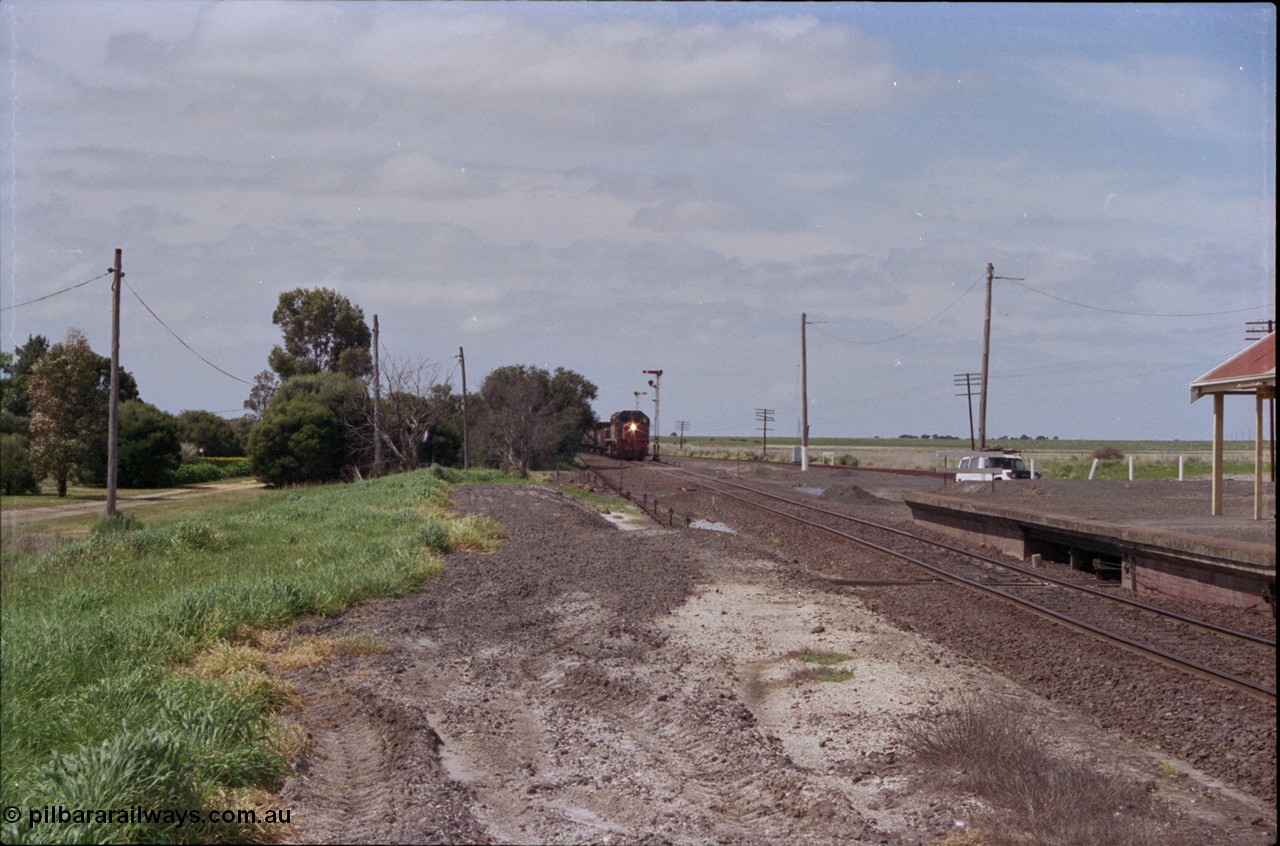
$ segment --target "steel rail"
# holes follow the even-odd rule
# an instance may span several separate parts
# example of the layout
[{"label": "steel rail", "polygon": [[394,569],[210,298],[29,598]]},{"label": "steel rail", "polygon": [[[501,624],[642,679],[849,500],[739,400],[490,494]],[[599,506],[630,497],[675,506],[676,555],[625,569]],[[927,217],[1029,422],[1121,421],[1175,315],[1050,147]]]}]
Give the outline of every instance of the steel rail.
[{"label": "steel rail", "polygon": [[[802,517],[762,504],[723,490],[714,491],[748,505],[824,531],[923,568],[947,581],[978,590],[1020,607],[1035,614],[1165,665],[1196,676],[1225,684],[1265,703],[1274,705],[1276,701],[1276,689],[1174,655],[1156,647],[1141,643],[1097,627],[1070,616],[973,580],[950,573],[944,569],[906,554]],[[811,506],[738,485],[755,494],[781,499],[804,508]],[[703,479],[707,477],[674,467],[679,472]],[[703,487],[714,490],[704,482]]]},{"label": "steel rail", "polygon": [[845,520],[878,530],[898,535],[1015,572],[1032,578],[1103,598],[1225,636],[1255,643],[1275,649],[1277,641],[1184,615],[1125,596],[1120,596],[1095,588],[1040,573],[1034,570],[987,556],[945,543],[922,537],[900,529],[816,506],[738,483],[707,476],[680,467],[670,467],[671,470],[744,490],[815,512]]}]

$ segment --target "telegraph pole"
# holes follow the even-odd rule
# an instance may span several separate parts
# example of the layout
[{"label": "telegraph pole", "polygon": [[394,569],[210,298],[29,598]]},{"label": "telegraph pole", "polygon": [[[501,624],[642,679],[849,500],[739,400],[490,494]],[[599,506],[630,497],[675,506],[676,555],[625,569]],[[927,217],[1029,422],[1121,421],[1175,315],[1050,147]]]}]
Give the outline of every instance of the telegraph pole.
[{"label": "telegraph pole", "polygon": [[974,430],[973,407],[972,401],[974,384],[972,380],[980,375],[975,373],[962,373],[958,374],[954,374],[955,381],[954,382],[955,386],[965,388],[964,394],[956,394],[956,396],[966,396],[968,400],[969,425],[970,431],[971,449],[976,449],[976,445],[974,439]]},{"label": "telegraph pole", "polygon": [[684,447],[684,437],[685,433],[691,425],[688,421],[682,421],[677,421],[677,426],[679,433],[679,446],[682,451]]},{"label": "telegraph pole", "polygon": [[774,421],[774,409],[761,408],[756,410],[756,419],[762,423],[763,438],[762,439],[762,460],[767,460],[767,439],[768,423]]},{"label": "telegraph pole", "polygon": [[809,466],[808,457],[809,430],[808,417],[807,384],[807,365],[806,326],[824,321],[807,321],[807,314],[801,313],[801,356],[802,400],[801,435],[802,440],[801,459],[801,472],[807,472]]},{"label": "telegraph pole", "polygon": [[382,472],[382,448],[380,426],[380,403],[381,399],[380,380],[379,335],[379,324],[378,315],[374,314],[373,319],[374,406],[373,413],[374,439],[373,470],[374,476],[380,476]]},{"label": "telegraph pole", "polygon": [[1023,278],[1013,277],[994,276],[994,265],[988,262],[986,276],[986,290],[981,379],[980,390],[980,406],[978,436],[978,449],[986,450],[986,421],[989,375],[989,358],[993,279],[1004,279],[1023,282]]},{"label": "telegraph pole", "polygon": [[651,432],[653,436],[653,461],[660,461],[660,446],[659,401],[660,397],[659,390],[660,380],[663,370],[643,370],[644,374],[654,375],[653,379],[648,380],[648,385],[654,389],[654,397],[655,413]]},{"label": "telegraph pole", "polygon": [[114,254],[114,266],[108,269],[113,272],[112,291],[112,327],[108,435],[107,480],[106,517],[117,516],[118,450],[119,355],[121,281],[124,275],[122,271],[122,249],[116,248]]},{"label": "telegraph pole", "polygon": [[463,348],[460,345],[458,358],[460,362],[462,383],[462,406],[463,428],[463,448],[464,470],[469,469],[468,429],[467,414],[467,391],[466,382],[465,359]]}]

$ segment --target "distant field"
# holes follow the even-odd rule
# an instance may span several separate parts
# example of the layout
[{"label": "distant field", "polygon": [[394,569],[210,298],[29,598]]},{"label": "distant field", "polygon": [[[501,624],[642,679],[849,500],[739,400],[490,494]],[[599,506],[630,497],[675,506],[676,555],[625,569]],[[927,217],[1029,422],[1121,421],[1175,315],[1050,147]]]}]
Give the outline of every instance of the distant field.
[{"label": "distant field", "polygon": [[[1177,478],[1179,457],[1183,458],[1185,478],[1209,475],[1212,441],[1126,441],[1035,439],[1003,439],[988,446],[1015,450],[1036,462],[1037,470],[1050,478],[1087,478],[1094,451],[1106,446],[1119,450],[1127,459],[1101,462],[1096,478],[1128,478],[1128,457],[1134,457],[1135,478]],[[857,462],[857,466],[896,469],[934,469],[942,465],[938,452],[969,451],[969,439],[879,438],[810,438],[809,459],[812,464]],[[753,459],[762,459],[762,446],[760,437],[735,436],[731,437],[685,437],[683,449],[677,437],[663,437],[661,445],[662,454]],[[1253,441],[1228,441],[1224,443],[1224,473],[1236,475],[1253,474]],[[768,461],[792,461],[793,448],[801,445],[799,437],[768,438]],[[1268,445],[1264,443],[1263,473],[1270,474]]]}]

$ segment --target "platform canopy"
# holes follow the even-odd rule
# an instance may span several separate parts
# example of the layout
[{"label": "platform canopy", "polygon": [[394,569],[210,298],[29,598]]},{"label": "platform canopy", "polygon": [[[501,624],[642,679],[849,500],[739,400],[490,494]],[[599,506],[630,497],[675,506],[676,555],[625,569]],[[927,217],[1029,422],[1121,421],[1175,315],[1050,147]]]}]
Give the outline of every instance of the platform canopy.
[{"label": "platform canopy", "polygon": [[1192,382],[1190,386],[1190,398],[1192,403],[1205,396],[1212,396],[1214,401],[1212,491],[1211,514],[1219,516],[1222,512],[1223,406],[1225,395],[1253,395],[1255,399],[1255,493],[1254,519],[1261,519],[1262,482],[1263,402],[1275,399],[1276,375],[1276,334],[1273,330],[1268,335]]},{"label": "platform canopy", "polygon": [[1265,337],[1197,379],[1190,384],[1191,403],[1209,394],[1248,394],[1262,392],[1269,386],[1273,395],[1276,383],[1276,333],[1272,332]]}]

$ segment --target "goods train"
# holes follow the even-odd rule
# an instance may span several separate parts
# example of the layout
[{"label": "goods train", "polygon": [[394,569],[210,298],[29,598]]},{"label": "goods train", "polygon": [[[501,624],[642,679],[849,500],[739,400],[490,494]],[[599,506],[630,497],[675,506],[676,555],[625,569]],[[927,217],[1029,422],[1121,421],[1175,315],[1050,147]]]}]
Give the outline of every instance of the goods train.
[{"label": "goods train", "polygon": [[594,428],[583,433],[583,449],[617,458],[633,460],[643,460],[648,452],[649,430],[649,418],[641,411],[620,411],[613,414],[608,422],[597,423]]}]

